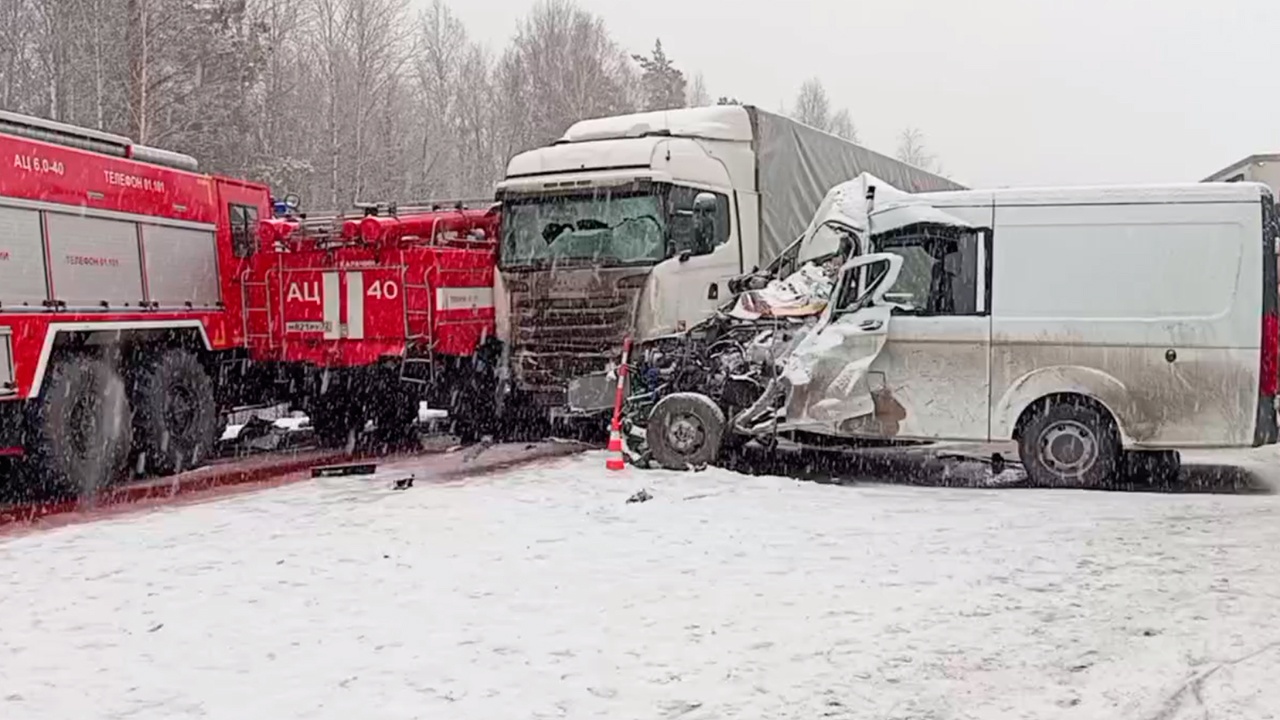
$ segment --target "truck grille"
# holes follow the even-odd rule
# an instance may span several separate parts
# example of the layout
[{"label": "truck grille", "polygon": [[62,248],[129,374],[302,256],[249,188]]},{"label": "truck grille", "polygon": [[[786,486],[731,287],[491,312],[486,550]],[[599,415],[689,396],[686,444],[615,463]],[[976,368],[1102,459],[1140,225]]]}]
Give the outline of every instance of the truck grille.
[{"label": "truck grille", "polygon": [[603,371],[619,360],[624,339],[631,327],[633,310],[640,289],[617,288],[616,278],[597,277],[590,287],[575,293],[539,293],[535,287],[529,291],[511,293],[511,357],[513,378],[518,388],[533,395],[538,404],[559,405],[564,404],[566,388],[573,378]]}]

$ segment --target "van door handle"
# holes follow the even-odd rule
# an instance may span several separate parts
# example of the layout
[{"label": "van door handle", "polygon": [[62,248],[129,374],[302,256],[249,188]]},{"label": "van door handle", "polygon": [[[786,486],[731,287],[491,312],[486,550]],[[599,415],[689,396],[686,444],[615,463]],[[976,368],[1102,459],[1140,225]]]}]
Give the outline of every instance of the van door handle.
[{"label": "van door handle", "polygon": [[872,319],[870,320],[866,320],[859,324],[859,328],[866,331],[872,331],[880,329],[883,325],[883,321]]}]

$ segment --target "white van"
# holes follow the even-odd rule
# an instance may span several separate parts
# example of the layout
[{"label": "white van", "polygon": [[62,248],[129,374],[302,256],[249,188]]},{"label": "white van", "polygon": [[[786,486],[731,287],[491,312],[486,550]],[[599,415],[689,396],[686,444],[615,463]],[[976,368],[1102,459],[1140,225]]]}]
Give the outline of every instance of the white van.
[{"label": "white van", "polygon": [[[714,459],[726,437],[767,433],[856,439],[1016,441],[1025,467],[1036,482],[1099,485],[1110,479],[1124,451],[1167,451],[1149,455],[1176,470],[1178,448],[1254,446],[1277,442],[1276,408],[1280,331],[1277,307],[1276,207],[1267,187],[1255,183],[1162,186],[964,191],[912,196],[957,221],[948,226],[926,221],[877,233],[874,221],[866,227],[834,227],[858,235],[859,253],[844,266],[828,307],[812,328],[795,328],[796,342],[777,365],[776,402],[727,398],[712,379],[685,372],[698,386],[655,388],[645,434],[654,460],[671,467]],[[741,397],[742,367],[728,384]],[[712,341],[726,347],[723,327]]]}]

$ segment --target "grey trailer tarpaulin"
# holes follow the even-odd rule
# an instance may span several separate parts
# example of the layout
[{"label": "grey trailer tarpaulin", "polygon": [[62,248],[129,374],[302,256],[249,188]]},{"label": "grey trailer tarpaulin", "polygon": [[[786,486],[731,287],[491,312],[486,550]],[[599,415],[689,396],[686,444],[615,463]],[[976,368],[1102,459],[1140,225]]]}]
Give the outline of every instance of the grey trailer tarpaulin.
[{"label": "grey trailer tarpaulin", "polygon": [[958,183],[781,116],[748,105],[753,131],[757,164],[757,189],[760,195],[761,229],[760,265],[764,266],[800,235],[809,224],[818,205],[830,189],[866,172],[897,188],[912,193],[968,189]]}]

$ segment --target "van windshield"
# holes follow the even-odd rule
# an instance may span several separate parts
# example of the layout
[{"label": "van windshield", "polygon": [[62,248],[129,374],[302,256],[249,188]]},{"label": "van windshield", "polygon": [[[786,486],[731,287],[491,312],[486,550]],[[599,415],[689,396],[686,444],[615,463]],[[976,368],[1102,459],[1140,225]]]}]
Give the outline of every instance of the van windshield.
[{"label": "van windshield", "polygon": [[656,263],[664,259],[667,224],[663,213],[661,196],[653,192],[637,193],[633,191],[622,193],[600,190],[588,195],[550,196],[513,199],[503,204],[501,263],[504,268],[562,263],[603,265],[646,264]]}]

